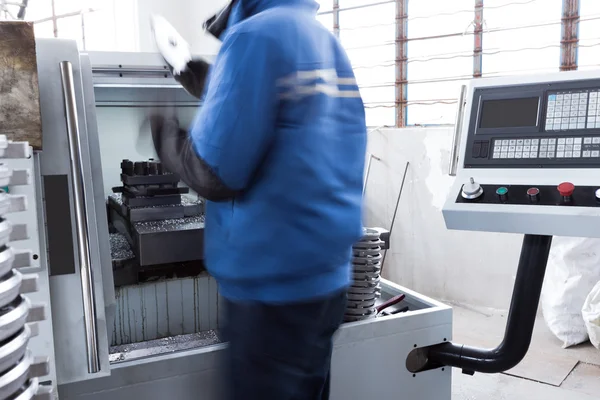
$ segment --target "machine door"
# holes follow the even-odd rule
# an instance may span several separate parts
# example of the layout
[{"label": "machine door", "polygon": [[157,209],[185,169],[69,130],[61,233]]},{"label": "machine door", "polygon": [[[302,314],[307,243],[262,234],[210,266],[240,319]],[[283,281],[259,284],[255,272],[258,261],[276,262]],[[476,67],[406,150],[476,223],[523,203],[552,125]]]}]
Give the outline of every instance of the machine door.
[{"label": "machine door", "polygon": [[115,303],[112,285],[103,282],[112,282],[112,275],[101,169],[99,165],[97,136],[89,134],[95,127],[93,89],[91,82],[91,69],[82,65],[77,45],[74,41],[48,39],[37,41],[37,50],[43,134],[43,151],[39,154],[38,179],[43,198],[43,206],[39,208],[45,222],[44,247],[50,280],[51,309],[54,341],[56,374],[58,385],[103,377],[110,373],[108,331]]}]

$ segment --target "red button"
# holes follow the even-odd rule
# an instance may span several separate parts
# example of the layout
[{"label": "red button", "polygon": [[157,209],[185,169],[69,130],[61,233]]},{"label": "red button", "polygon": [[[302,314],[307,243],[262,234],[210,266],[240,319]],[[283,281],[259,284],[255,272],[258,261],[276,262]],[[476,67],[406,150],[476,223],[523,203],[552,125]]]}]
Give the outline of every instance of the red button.
[{"label": "red button", "polygon": [[540,192],[538,188],[531,188],[527,190],[527,195],[531,196],[535,196],[539,195]]},{"label": "red button", "polygon": [[558,190],[562,197],[568,197],[572,195],[574,191],[575,187],[572,183],[568,182],[563,182],[558,186]]}]

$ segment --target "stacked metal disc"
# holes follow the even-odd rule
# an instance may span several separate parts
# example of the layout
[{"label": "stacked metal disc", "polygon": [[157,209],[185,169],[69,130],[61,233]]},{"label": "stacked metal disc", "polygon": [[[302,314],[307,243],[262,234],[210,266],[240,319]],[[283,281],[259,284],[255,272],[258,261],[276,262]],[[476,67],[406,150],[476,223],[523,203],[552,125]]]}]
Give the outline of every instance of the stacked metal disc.
[{"label": "stacked metal disc", "polygon": [[[37,291],[37,275],[23,275],[16,268],[29,266],[30,253],[15,250],[10,246],[13,241],[27,239],[27,230],[25,225],[13,225],[6,219],[0,216],[0,399],[15,399],[19,400],[51,398],[48,390],[41,391],[37,377],[47,374],[48,365],[47,359],[35,358],[28,349],[29,340],[37,334],[37,326],[34,322],[44,318],[44,306],[33,306],[23,293]],[[0,189],[0,215],[17,211],[24,211],[25,203],[23,196],[12,196]],[[0,188],[15,184],[12,171],[4,165],[0,164]],[[0,148],[11,144],[0,140]]]},{"label": "stacked metal disc", "polygon": [[366,228],[363,231],[363,238],[353,246],[353,256],[352,260],[353,272],[353,280],[348,292],[348,304],[346,309],[345,318],[345,322],[353,322],[373,318],[377,315],[375,304],[381,293],[380,282],[381,265],[384,242],[381,240],[379,231]]}]

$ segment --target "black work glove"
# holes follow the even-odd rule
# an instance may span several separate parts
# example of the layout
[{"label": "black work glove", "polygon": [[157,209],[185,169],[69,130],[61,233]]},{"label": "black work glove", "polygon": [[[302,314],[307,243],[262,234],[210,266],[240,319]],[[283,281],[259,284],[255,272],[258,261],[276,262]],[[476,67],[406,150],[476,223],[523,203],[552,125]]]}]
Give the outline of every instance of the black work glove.
[{"label": "black work glove", "polygon": [[185,40],[165,18],[156,15],[151,17],[151,26],[156,44],[159,52],[173,75],[176,81],[180,83],[187,92],[198,99],[202,97],[210,65],[208,62],[201,58],[193,58],[191,54],[190,46]]},{"label": "black work glove", "polygon": [[200,196],[211,201],[222,201],[229,200],[236,196],[236,192],[227,187],[206,162],[197,155],[186,130],[181,128],[176,117],[164,115],[167,113],[153,112],[149,118],[154,146],[158,157],[167,171],[178,174],[183,182]]},{"label": "black work glove", "polygon": [[184,89],[191,95],[196,98],[201,99],[203,95],[207,77],[210,67],[209,63],[201,59],[193,59],[187,63],[186,68],[178,74],[173,71],[173,67],[167,63],[168,66],[176,81],[181,84]]}]

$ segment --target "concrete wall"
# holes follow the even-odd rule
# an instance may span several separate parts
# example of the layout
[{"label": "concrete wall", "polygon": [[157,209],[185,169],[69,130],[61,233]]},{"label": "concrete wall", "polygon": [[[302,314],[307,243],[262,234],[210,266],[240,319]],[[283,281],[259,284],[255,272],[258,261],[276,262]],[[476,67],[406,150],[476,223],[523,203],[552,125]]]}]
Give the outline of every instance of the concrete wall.
[{"label": "concrete wall", "polygon": [[393,214],[406,163],[410,162],[392,236],[392,247],[387,256],[384,268],[384,275],[393,281],[427,295],[447,301],[501,309],[507,309],[510,302],[522,237],[518,235],[450,231],[446,229],[441,210],[454,179],[447,175],[447,170],[453,127],[416,128],[381,130],[369,134],[369,152],[381,158],[381,162],[373,160],[366,192],[365,223],[369,226],[381,226],[389,228]]},{"label": "concrete wall", "polygon": [[139,43],[139,51],[146,52],[152,52],[156,51],[150,28],[149,19],[152,14],[159,14],[166,18],[190,44],[194,54],[211,55],[217,54],[219,47],[219,41],[204,33],[202,28],[203,22],[227,3],[228,0],[138,0],[138,9]]}]

